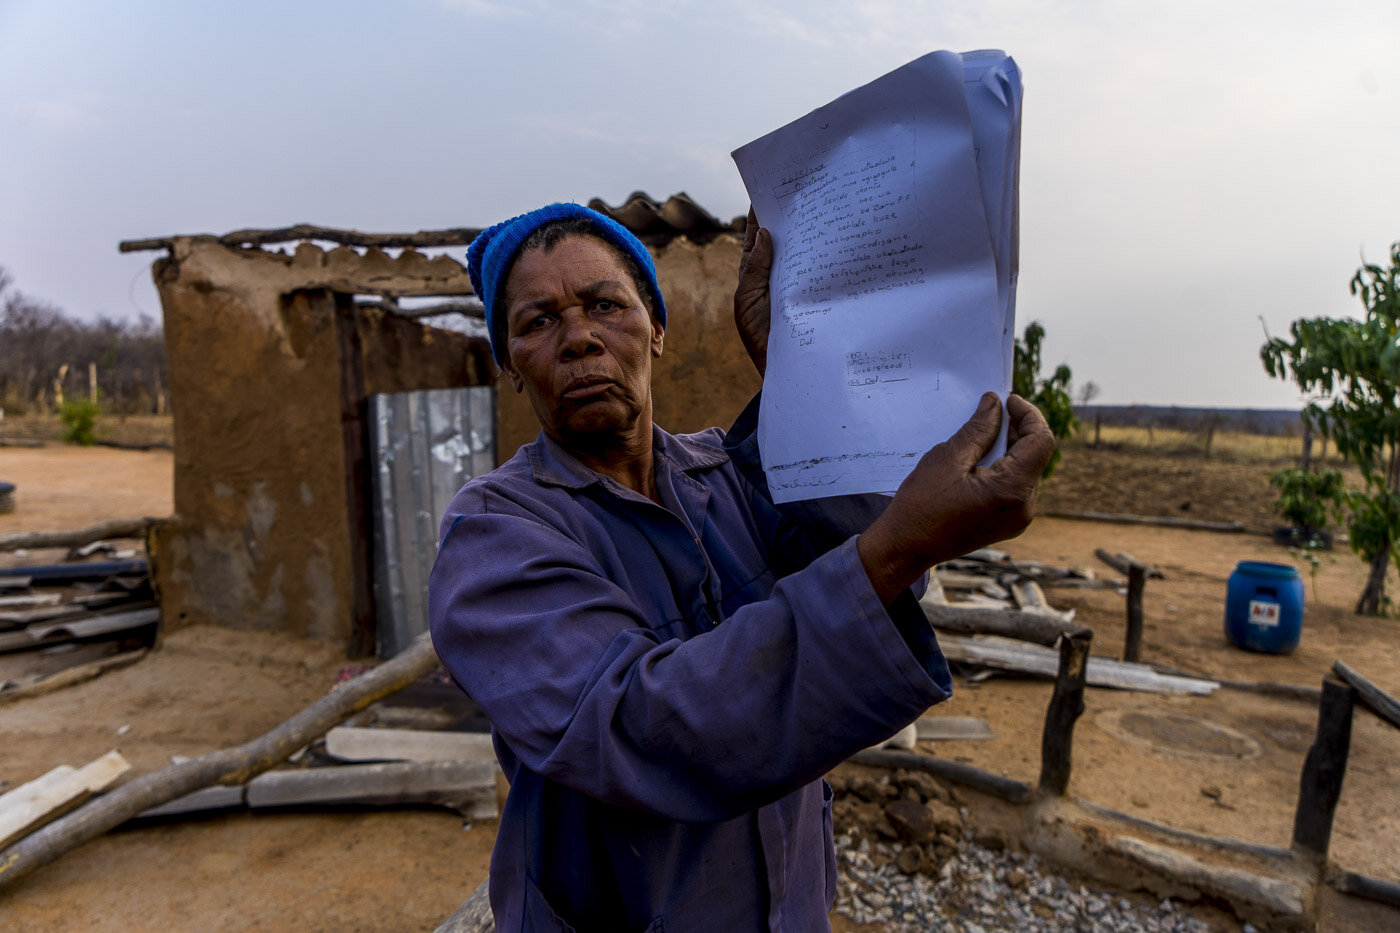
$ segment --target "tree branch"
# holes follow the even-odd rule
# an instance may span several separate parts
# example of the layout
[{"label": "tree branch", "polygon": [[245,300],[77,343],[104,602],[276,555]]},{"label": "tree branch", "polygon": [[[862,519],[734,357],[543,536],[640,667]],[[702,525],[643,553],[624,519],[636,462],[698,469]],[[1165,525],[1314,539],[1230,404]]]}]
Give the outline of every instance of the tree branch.
[{"label": "tree branch", "polygon": [[71,548],[106,539],[117,538],[144,538],[147,529],[160,520],[152,518],[112,520],[74,531],[20,532],[0,535],[0,552],[24,549],[57,548]]},{"label": "tree branch", "polygon": [[141,777],[127,783],[23,839],[0,854],[0,889],[146,810],[213,784],[238,785],[271,768],[357,711],[409,685],[438,666],[438,660],[428,633],[423,633],[395,658],[340,686],[270,732],[242,745],[206,754]]},{"label": "tree branch", "polygon": [[[482,230],[475,228],[453,228],[444,230],[397,234],[377,234],[304,224],[272,229],[245,229],[218,236],[207,234],[186,235],[191,239],[209,239],[228,246],[259,245],[306,240],[321,240],[349,246],[389,248],[456,246],[469,244]],[[177,236],[121,241],[119,251],[123,253],[161,249],[169,250]]]}]

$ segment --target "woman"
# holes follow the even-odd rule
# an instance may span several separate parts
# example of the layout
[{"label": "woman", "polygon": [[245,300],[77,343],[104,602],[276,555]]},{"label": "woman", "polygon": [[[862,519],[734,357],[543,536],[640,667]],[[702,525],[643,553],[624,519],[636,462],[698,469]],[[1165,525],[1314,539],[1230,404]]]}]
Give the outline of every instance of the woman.
[{"label": "woman", "polygon": [[[936,562],[1021,532],[1029,520],[1036,482],[1054,444],[1036,409],[1012,397],[1009,454],[987,469],[974,466],[996,437],[1002,410],[991,394],[957,436],[929,452],[885,510],[881,496],[821,500],[779,509],[768,498],[754,438],[755,404],[729,430],[674,437],[652,424],[651,366],[663,351],[666,311],[647,249],[618,223],[578,205],[552,205],[485,230],[468,250],[469,271],[485,306],[493,351],[513,389],[526,394],[543,427],[539,438],[498,469],[465,485],[443,518],[440,552],[431,579],[431,631],[445,667],[492,721],[497,754],[511,785],[491,863],[491,902],[501,930],[727,931],[825,929],[836,883],[826,771],[851,754],[888,736],[949,695],[951,680],[931,630],[908,589]],[[736,299],[736,321],[754,364],[764,372],[771,242],[751,222]]]}]

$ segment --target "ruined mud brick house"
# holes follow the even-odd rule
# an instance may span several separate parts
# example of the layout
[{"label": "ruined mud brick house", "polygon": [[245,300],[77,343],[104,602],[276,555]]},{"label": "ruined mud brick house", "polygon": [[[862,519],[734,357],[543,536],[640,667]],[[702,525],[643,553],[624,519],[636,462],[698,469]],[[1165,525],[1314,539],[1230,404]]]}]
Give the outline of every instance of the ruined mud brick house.
[{"label": "ruined mud brick house", "polygon": [[[397,235],[296,227],[125,241],[122,251],[165,250],[152,269],[162,304],[173,405],[175,445],[174,515],[151,533],[151,561],[166,630],[196,623],[276,631],[340,642],[352,656],[374,652],[379,621],[376,617],[370,400],[378,396],[461,387],[496,387],[496,369],[483,337],[435,326],[411,301],[433,297],[462,313],[481,316],[462,260],[475,228]],[[659,203],[638,192],[619,208],[591,202],[638,234],[653,252],[669,313],[665,352],[654,373],[656,422],[674,433],[729,423],[759,384],[732,328],[732,297],[740,257],[742,220],[723,225],[683,194]],[[539,431],[529,404],[502,380],[486,442],[489,466],[504,461]]]}]

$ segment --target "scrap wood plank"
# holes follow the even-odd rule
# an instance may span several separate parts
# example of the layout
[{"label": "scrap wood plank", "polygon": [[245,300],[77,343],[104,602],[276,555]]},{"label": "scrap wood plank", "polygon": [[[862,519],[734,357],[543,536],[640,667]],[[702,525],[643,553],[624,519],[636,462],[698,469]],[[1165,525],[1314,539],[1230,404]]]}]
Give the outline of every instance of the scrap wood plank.
[{"label": "scrap wood plank", "polygon": [[265,772],[247,783],[247,805],[254,809],[303,805],[374,805],[439,804],[457,809],[471,818],[493,818],[498,815],[496,804],[496,762],[435,761],[431,762],[397,762]]},{"label": "scrap wood plank", "polygon": [[[995,636],[966,637],[940,632],[939,643],[947,660],[1051,677],[1056,677],[1059,664],[1058,654],[1055,650]],[[1157,693],[1207,695],[1213,693],[1221,685],[1215,681],[1159,673],[1145,665],[1091,656],[1088,661],[1086,683],[1093,686]]]},{"label": "scrap wood plank", "polygon": [[988,608],[1011,609],[1011,603],[1009,595],[1005,599],[995,598],[980,593],[962,592],[957,602],[949,603],[954,606],[983,607]]},{"label": "scrap wood plank", "polygon": [[1014,600],[1018,607],[1024,611],[1035,611],[1049,609],[1054,611],[1049,605],[1042,588],[1038,583],[1032,580],[1028,580],[1012,585],[1011,592]]},{"label": "scrap wood plank", "polygon": [[13,685],[7,687],[0,684],[0,706],[15,699],[40,695],[96,678],[107,671],[127,666],[140,660],[148,653],[147,648],[125,652],[76,665],[20,683],[6,682]]},{"label": "scrap wood plank", "polygon": [[130,769],[128,762],[115,750],[78,769],[63,764],[42,776],[0,797],[0,849],[75,807],[92,794],[109,787]]},{"label": "scrap wood plank", "polygon": [[1043,587],[1095,589],[1112,589],[1117,590],[1124,589],[1127,585],[1127,581],[1120,578],[1108,578],[1102,579],[1063,577],[1039,581]]},{"label": "scrap wood plank", "polygon": [[1075,615],[1074,609],[1060,611],[1050,605],[1040,584],[1033,580],[1025,580],[1012,586],[1012,595],[1015,602],[1022,612],[1036,613],[1060,618],[1066,622],[1071,622]]},{"label": "scrap wood plank", "polygon": [[990,575],[965,573],[940,569],[936,575],[939,582],[945,589],[972,590],[977,591],[995,599],[1002,600],[1010,598],[1010,593]]},{"label": "scrap wood plank", "polygon": [[873,749],[879,749],[883,748],[913,750],[918,740],[915,724],[910,723],[883,741],[869,747]]},{"label": "scrap wood plank", "polygon": [[1063,576],[1079,576],[1083,572],[1073,569],[1053,567],[1040,562],[1027,560],[1017,560],[1004,555],[1000,560],[986,560],[971,555],[942,562],[939,566],[953,572],[961,572],[971,574],[1003,576],[1012,575],[1041,579],[1046,577]]},{"label": "scrap wood plank", "polygon": [[995,737],[987,722],[981,718],[958,716],[924,716],[915,721],[916,734],[919,741],[989,740]]},{"label": "scrap wood plank", "polygon": [[340,726],[330,730],[325,737],[326,753],[335,758],[350,761],[486,761],[494,763],[496,759],[491,734],[403,729],[369,728]]},{"label": "scrap wood plank", "polygon": [[247,807],[254,809],[305,805],[434,803],[469,809],[471,818],[483,819],[495,817],[495,762],[493,757],[486,768],[477,763],[440,762],[444,767],[416,767],[430,762],[398,763],[393,767],[376,765],[328,767],[267,772],[244,785],[206,787],[139,813],[139,818],[163,818],[191,813]]}]

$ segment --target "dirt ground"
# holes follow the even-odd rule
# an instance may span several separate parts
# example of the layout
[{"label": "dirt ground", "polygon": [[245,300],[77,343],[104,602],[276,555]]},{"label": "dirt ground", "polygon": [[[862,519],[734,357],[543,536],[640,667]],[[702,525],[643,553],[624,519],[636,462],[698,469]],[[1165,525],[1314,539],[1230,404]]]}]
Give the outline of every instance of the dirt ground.
[{"label": "dirt ground", "polygon": [[[484,877],[495,823],[465,827],[451,812],[394,812],[224,816],[120,831],[97,840],[0,893],[0,928],[23,930],[432,930]],[[333,646],[269,634],[197,628],[172,633],[143,661],[76,687],[0,706],[0,792],[64,763],[79,765],[118,747],[139,774],[164,766],[172,755],[191,755],[254,738],[327,691],[346,661]],[[1186,830],[1287,847],[1302,761],[1316,725],[1315,706],[1222,687],[1210,697],[1168,697],[1091,688],[1075,736],[1072,794],[1107,807]],[[1004,548],[1016,557],[1114,574],[1092,556],[1096,547],[1131,553],[1166,574],[1146,587],[1144,657],[1188,671],[1231,680],[1315,686],[1339,657],[1391,692],[1400,694],[1400,621],[1351,615],[1366,569],[1345,547],[1323,557],[1314,583],[1303,564],[1308,599],[1301,645],[1291,656],[1254,654],[1229,647],[1221,630],[1226,580],[1237,560],[1295,560],[1260,534],[1228,534],[1045,518]],[[1254,533],[1272,526],[1266,465],[1084,448],[1071,450],[1041,501],[1047,511],[1090,510],[1243,521]],[[18,484],[18,511],[0,517],[0,532],[76,527],[104,518],[169,513],[171,452],[80,449],[51,443],[39,449],[0,447],[0,479]],[[1356,718],[1349,769],[1333,835],[1333,856],[1344,867],[1400,883],[1400,734],[1362,712]],[[996,737],[989,741],[941,742],[927,750],[1033,783],[1037,773],[1040,729],[1051,689],[1046,682],[997,677],[973,685],[960,678],[954,699],[932,712],[986,718]],[[1095,654],[1121,655],[1124,605],[1116,591],[1049,589],[1049,600],[1095,630]],[[0,567],[55,555],[0,555]]]}]

